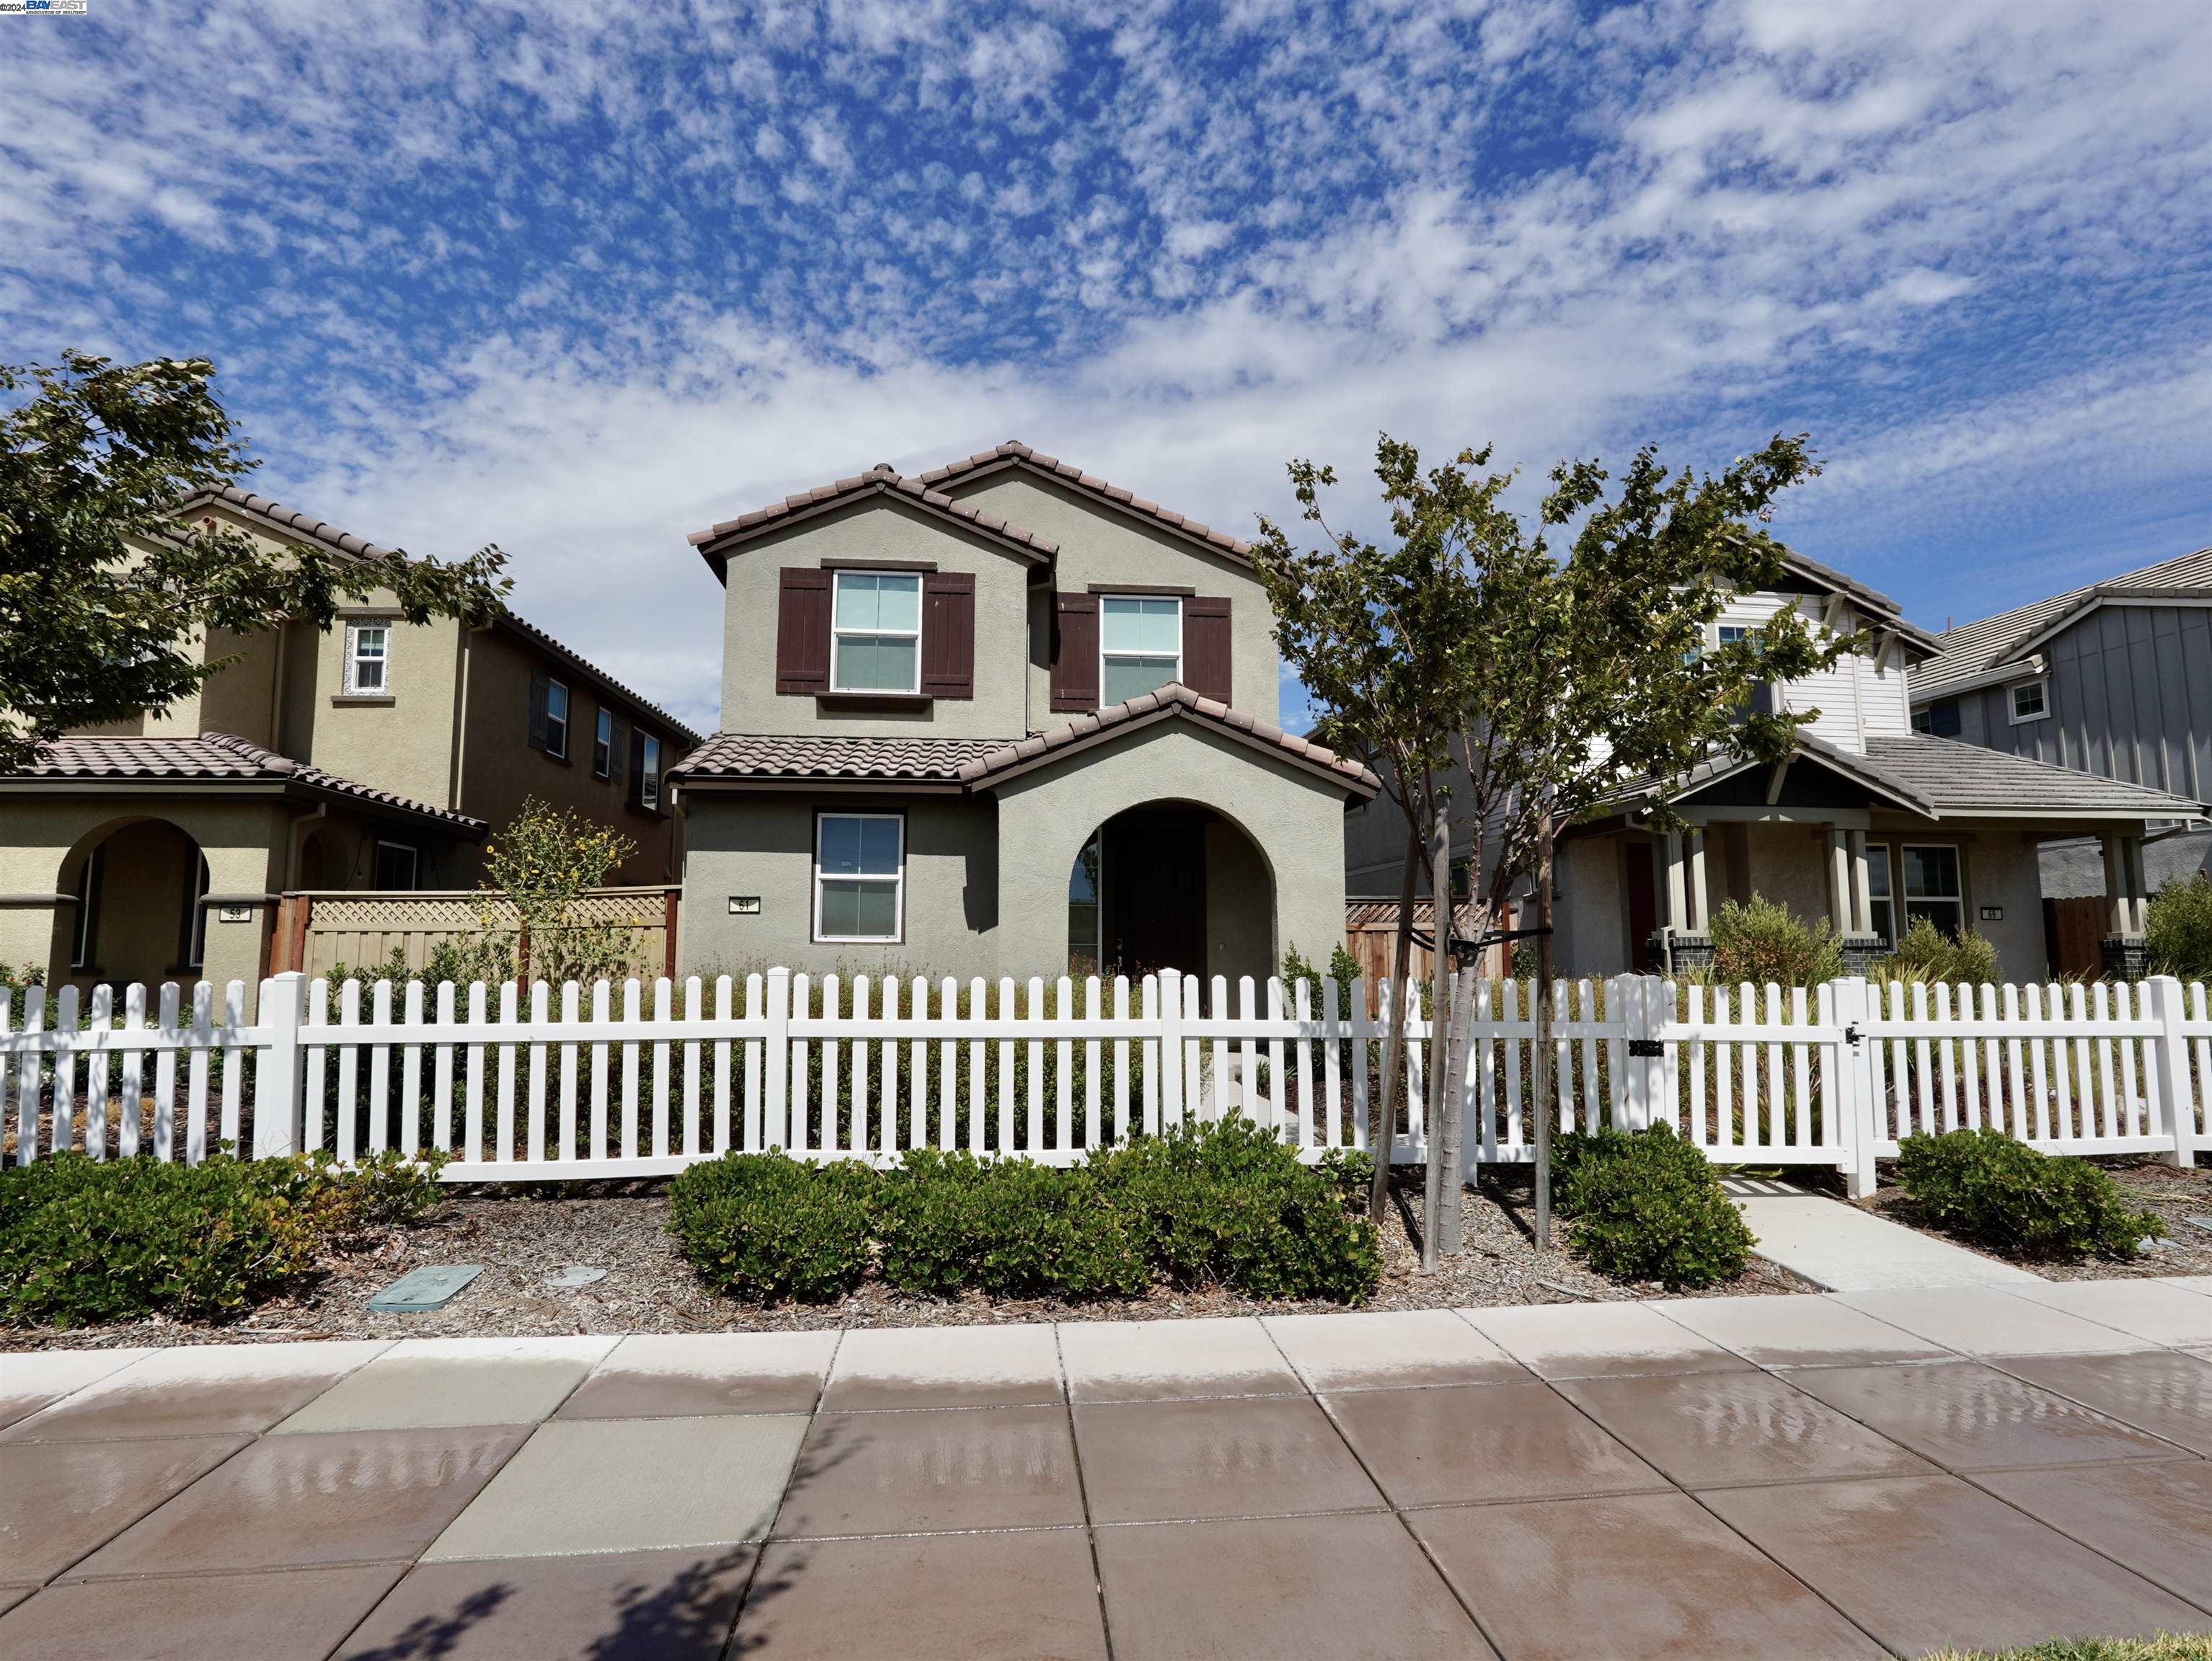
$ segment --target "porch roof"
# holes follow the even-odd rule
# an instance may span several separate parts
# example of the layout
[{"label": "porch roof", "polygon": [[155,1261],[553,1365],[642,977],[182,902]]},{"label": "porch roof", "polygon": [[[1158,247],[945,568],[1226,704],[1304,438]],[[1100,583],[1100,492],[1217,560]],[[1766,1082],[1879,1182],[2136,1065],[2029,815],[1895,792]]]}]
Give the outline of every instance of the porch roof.
[{"label": "porch roof", "polygon": [[191,737],[63,737],[48,743],[31,767],[0,776],[0,790],[62,791],[81,787],[142,789],[150,794],[177,788],[222,789],[325,797],[429,821],[450,834],[473,840],[487,833],[487,821],[396,795],[278,754],[232,734],[210,732]]},{"label": "porch roof", "polygon": [[[1869,737],[1865,755],[1845,750],[1802,732],[1792,766],[1811,762],[1902,809],[1931,820],[1966,817],[2139,820],[2203,817],[2205,806],[2182,797],[1965,743],[1920,734]],[[1759,765],[1750,758],[1723,751],[1674,783],[1670,794],[1677,804],[1688,805],[1698,793]],[[1645,777],[1626,782],[1607,799],[1617,809],[1657,796],[1661,781]]]}]

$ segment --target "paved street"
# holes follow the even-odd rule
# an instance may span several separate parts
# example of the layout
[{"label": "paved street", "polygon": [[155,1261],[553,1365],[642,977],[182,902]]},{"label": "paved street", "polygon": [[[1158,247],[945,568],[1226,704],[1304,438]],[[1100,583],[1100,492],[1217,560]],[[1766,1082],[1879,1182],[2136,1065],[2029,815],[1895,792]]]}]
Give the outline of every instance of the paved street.
[{"label": "paved street", "polygon": [[2212,1629],[2212,1282],[2200,1278],[1256,1319],[659,1337],[343,1343],[0,1355],[0,1657],[35,1658],[1462,1658],[1856,1657],[2022,1643],[2056,1634]]}]

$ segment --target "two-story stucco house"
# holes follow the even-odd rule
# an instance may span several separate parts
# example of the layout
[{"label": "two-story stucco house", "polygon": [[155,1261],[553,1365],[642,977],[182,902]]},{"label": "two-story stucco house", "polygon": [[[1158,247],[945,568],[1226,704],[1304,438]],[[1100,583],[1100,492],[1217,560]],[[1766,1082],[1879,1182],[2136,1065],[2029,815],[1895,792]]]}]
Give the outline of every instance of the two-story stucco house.
[{"label": "two-story stucco house", "polygon": [[910,478],[884,465],[702,530],[691,538],[726,588],[722,730],[673,773],[686,825],[684,955],[689,966],[1048,976],[1092,968],[1266,974],[1289,945],[1323,955],[1343,936],[1344,810],[1378,788],[1367,769],[1280,730],[1272,614],[1247,545],[1014,442]]},{"label": "two-story stucco house", "polygon": [[[1734,597],[1715,625],[1715,645],[1794,607],[1819,631],[1865,634],[1868,645],[1827,672],[1768,689],[1784,708],[1814,713],[1790,764],[1776,770],[1723,752],[1664,790],[1689,829],[1661,833],[1651,827],[1660,780],[1626,780],[1599,813],[1563,837],[1557,877],[1554,944],[1561,973],[1577,976],[1710,961],[1711,912],[1759,894],[1808,918],[1826,917],[1844,940],[1847,963],[1862,964],[1887,949],[1917,916],[1953,933],[1969,927],[1991,940],[2008,978],[2039,979],[2047,969],[2037,854],[2045,841],[2092,837],[2108,851],[2117,878],[2111,955],[2115,969],[2139,968],[2144,897],[2142,845],[2148,827],[2198,811],[2191,797],[1913,730],[1911,678],[1937,652],[1936,640],[1904,618],[1889,597],[1812,561],[1793,555],[1778,588]],[[1394,817],[1372,808],[1354,817],[1352,883],[1361,893],[1394,890],[1405,831]]]},{"label": "two-story stucco house", "polygon": [[[286,890],[406,890],[467,888],[478,878],[483,841],[532,796],[617,827],[637,848],[615,881],[672,882],[681,847],[664,777],[699,737],[548,635],[510,613],[477,630],[445,619],[412,627],[374,597],[345,607],[331,629],[288,623],[269,633],[205,640],[206,658],[231,660],[191,695],[161,712],[61,737],[31,769],[0,777],[0,962],[45,966],[49,984],[240,979],[251,982],[264,971],[277,897]],[[346,554],[380,558],[386,551],[307,514],[234,487],[181,503],[179,519],[240,532],[274,549],[313,542]]]},{"label": "two-story stucco house", "polygon": [[[1917,667],[1911,683],[1915,730],[2167,791],[2200,804],[2212,800],[2212,549],[2206,549],[1951,629],[1936,637],[1936,654]],[[2046,844],[2041,852],[2042,893],[2049,900],[2118,895],[2099,840],[2071,838]],[[2179,821],[2154,830],[2141,852],[2149,890],[2212,866],[2212,834]]]}]

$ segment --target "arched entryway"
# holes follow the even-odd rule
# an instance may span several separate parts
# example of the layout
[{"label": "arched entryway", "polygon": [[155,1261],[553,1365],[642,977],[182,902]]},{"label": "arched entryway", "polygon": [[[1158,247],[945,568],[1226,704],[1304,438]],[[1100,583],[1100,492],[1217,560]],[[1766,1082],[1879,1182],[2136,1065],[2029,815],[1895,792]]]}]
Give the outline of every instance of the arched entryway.
[{"label": "arched entryway", "polygon": [[1094,829],[1072,862],[1067,888],[1070,973],[1140,973],[1169,968],[1201,974],[1265,975],[1275,963],[1273,876],[1264,852],[1243,828],[1218,810],[1185,801],[1145,803],[1111,816]]},{"label": "arched entryway", "polygon": [[75,902],[58,908],[52,961],[57,979],[123,984],[197,978],[204,965],[210,868],[201,846],[187,833],[163,819],[143,817],[106,824],[82,838],[63,863],[60,890]]}]

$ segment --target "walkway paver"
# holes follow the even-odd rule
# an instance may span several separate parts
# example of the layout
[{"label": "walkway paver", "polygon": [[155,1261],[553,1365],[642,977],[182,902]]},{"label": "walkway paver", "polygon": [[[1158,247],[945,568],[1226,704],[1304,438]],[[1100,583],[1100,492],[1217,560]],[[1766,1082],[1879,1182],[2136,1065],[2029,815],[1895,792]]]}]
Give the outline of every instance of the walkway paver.
[{"label": "walkway paver", "polygon": [[2053,1297],[1993,1288],[1195,1322],[600,1339],[278,1346],[0,1358],[0,1399],[28,1403],[0,1434],[0,1652],[12,1661],[94,1655],[504,1661],[753,1656],[1224,1658],[1854,1656],[2212,1626],[2212,1361],[2186,1344],[2203,1288],[2148,1281],[2075,1283]]},{"label": "walkway paver", "polygon": [[1825,1289],[1846,1292],[1973,1285],[2003,1285],[2039,1282],[2034,1274],[1824,1196],[1785,1191],[1778,1183],[1730,1184],[1731,1196],[1755,1238],[1757,1252]]}]

